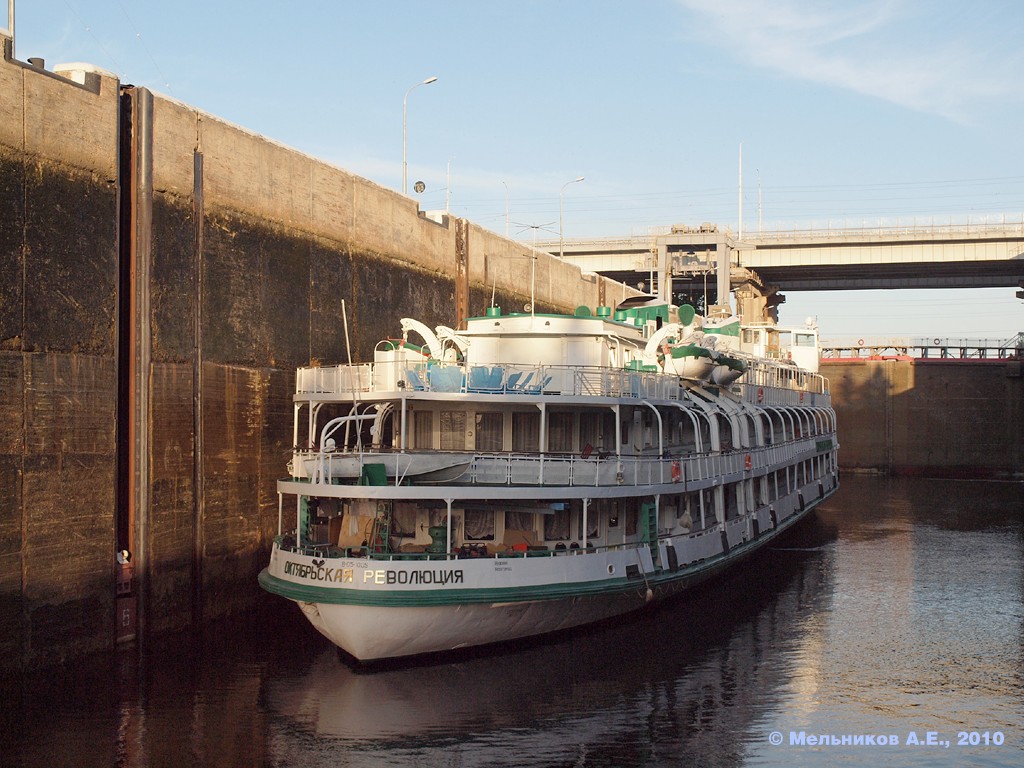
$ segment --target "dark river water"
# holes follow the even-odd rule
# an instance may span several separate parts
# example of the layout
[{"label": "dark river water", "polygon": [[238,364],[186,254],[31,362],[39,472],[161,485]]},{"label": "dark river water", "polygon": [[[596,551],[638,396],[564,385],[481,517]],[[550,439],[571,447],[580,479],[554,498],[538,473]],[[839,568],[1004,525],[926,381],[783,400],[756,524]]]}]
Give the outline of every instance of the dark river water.
[{"label": "dark river water", "polygon": [[1024,485],[844,476],[842,490],[775,547],[703,589],[621,623],[524,647],[426,666],[358,672],[348,667],[292,606],[270,599],[252,615],[208,628],[200,638],[171,638],[53,672],[3,684],[0,764],[16,766],[453,766],[769,766],[773,765],[1024,766]]}]

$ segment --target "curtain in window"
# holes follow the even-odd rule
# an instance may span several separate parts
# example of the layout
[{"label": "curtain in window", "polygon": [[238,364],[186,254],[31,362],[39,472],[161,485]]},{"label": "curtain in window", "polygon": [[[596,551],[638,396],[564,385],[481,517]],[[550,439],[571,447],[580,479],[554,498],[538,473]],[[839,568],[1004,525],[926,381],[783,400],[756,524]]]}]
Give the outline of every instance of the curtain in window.
[{"label": "curtain in window", "polygon": [[540,416],[539,412],[512,413],[512,450],[518,452],[539,452]]},{"label": "curtain in window", "polygon": [[502,414],[498,412],[481,412],[476,414],[475,448],[479,451],[497,452],[503,449],[503,421]]},{"label": "curtain in window", "polygon": [[582,413],[580,416],[580,448],[581,452],[585,450],[587,445],[591,446],[591,451],[596,451],[601,448],[601,418],[599,413]]},{"label": "curtain in window", "polygon": [[547,540],[568,540],[570,537],[570,514],[569,510],[556,510],[553,514],[545,516],[544,525],[544,538]]},{"label": "curtain in window", "polygon": [[465,538],[471,540],[493,540],[495,528],[493,512],[484,510],[466,510],[465,515],[465,526],[464,530]]},{"label": "curtain in window", "polygon": [[533,518],[531,514],[524,512],[507,511],[505,514],[505,530],[530,531],[534,531]]},{"label": "curtain in window", "polygon": [[440,411],[441,450],[465,450],[466,442],[466,413],[462,411]]},{"label": "curtain in window", "polygon": [[433,413],[429,411],[416,411],[414,414],[414,448],[422,450],[428,450],[433,449]]},{"label": "curtain in window", "polygon": [[392,532],[393,535],[405,537],[414,537],[416,533],[417,509],[414,505],[405,503],[396,502],[393,513]]},{"label": "curtain in window", "polygon": [[561,452],[568,453],[572,451],[573,414],[555,412],[548,415],[548,450],[552,452]]}]

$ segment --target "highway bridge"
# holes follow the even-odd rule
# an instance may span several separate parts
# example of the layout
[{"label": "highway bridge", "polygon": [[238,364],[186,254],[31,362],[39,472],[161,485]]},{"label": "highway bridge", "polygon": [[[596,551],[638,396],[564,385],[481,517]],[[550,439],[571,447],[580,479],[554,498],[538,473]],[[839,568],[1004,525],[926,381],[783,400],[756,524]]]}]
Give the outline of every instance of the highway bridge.
[{"label": "highway bridge", "polygon": [[[678,224],[644,236],[546,241],[536,246],[590,271],[599,273],[668,298],[669,287],[675,299],[713,305],[729,288],[737,292],[738,302],[748,302],[742,311],[747,318],[774,319],[774,307],[783,301],[781,291],[870,289],[1024,287],[1024,217],[1002,218],[997,222],[835,228],[745,233],[742,237],[710,223],[694,227]],[[718,264],[729,264],[728,273],[718,271]]]}]

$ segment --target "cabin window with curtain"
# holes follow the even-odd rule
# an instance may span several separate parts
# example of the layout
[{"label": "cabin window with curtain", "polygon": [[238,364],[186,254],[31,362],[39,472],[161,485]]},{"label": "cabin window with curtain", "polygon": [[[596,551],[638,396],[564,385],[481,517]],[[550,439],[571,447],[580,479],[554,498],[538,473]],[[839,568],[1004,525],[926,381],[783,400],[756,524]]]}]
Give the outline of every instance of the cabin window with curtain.
[{"label": "cabin window with curtain", "polygon": [[[599,533],[599,522],[600,506],[596,503],[589,505],[587,512],[587,525],[586,538],[588,541],[598,537]],[[577,530],[582,531],[583,527],[583,512],[580,508],[576,513],[576,526]]]},{"label": "cabin window with curtain", "polygon": [[538,410],[532,412],[512,413],[512,450],[518,452],[539,452],[540,414]]},{"label": "cabin window with curtain", "polygon": [[607,527],[610,529],[619,527],[620,519],[620,515],[622,511],[622,500],[618,499],[612,499],[607,501]]},{"label": "cabin window with curtain", "polygon": [[475,419],[476,426],[475,435],[475,449],[479,451],[496,452],[503,450],[503,420],[501,412],[477,412]]},{"label": "cabin window with curtain", "polygon": [[701,493],[701,498],[700,502],[702,511],[704,515],[705,523],[708,526],[713,525],[719,522],[716,509],[714,489],[704,489]]},{"label": "cabin window with curtain", "polygon": [[552,452],[569,453],[573,452],[573,413],[554,412],[548,414],[548,451]]},{"label": "cabin window with curtain", "polygon": [[414,433],[413,438],[415,449],[431,449],[434,447],[433,440],[433,413],[429,411],[416,411],[414,414]]},{"label": "cabin window with curtain", "polygon": [[465,411],[441,411],[440,416],[441,450],[452,450],[461,451],[466,449],[466,415]]},{"label": "cabin window with curtain", "polygon": [[510,531],[514,533],[524,533],[529,534],[534,532],[534,526],[533,515],[527,512],[515,511],[510,510],[505,512],[505,526],[506,536],[508,536]]},{"label": "cabin window with curtain", "polygon": [[635,501],[630,500],[628,508],[627,507],[625,515],[626,523],[626,536],[634,536],[637,534],[638,526],[639,511],[635,504]]},{"label": "cabin window with curtain", "polygon": [[545,540],[563,541],[570,539],[570,512],[567,508],[563,510],[555,510],[553,514],[545,515],[544,520],[544,536]]},{"label": "cabin window with curtain", "polygon": [[466,539],[477,541],[493,541],[495,537],[495,516],[493,511],[467,509],[465,513],[464,526],[464,535]]},{"label": "cabin window with curtain", "polygon": [[597,413],[581,413],[579,422],[580,442],[580,449],[581,453],[587,453],[587,448],[589,445],[591,451],[596,451],[602,447],[601,442],[601,415]]},{"label": "cabin window with curtain", "polygon": [[407,502],[395,502],[393,510],[391,535],[407,538],[414,538],[416,535],[418,515],[418,507],[414,504]]}]

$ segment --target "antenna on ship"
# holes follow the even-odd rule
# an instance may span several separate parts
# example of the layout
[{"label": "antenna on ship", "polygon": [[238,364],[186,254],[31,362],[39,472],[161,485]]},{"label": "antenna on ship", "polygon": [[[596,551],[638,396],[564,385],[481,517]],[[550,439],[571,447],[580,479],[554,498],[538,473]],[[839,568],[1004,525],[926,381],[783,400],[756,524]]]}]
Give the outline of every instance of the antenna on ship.
[{"label": "antenna on ship", "polygon": [[[352,370],[352,358],[345,300],[341,299],[341,305],[348,363],[350,373]],[[351,384],[353,404],[353,411],[357,413],[358,405],[358,387],[355,375],[350,374],[348,378]],[[357,443],[361,448],[361,428],[357,432]]]}]

